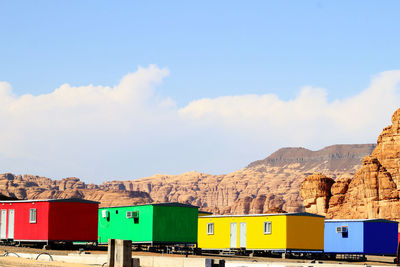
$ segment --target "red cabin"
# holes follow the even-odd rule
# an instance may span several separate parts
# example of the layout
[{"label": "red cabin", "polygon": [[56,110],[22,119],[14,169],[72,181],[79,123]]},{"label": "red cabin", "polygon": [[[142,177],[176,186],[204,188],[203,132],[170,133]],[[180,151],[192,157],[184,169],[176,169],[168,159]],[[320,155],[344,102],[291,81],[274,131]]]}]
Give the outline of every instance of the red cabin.
[{"label": "red cabin", "polygon": [[96,242],[98,235],[98,210],[99,202],[77,199],[49,199],[45,200],[31,200],[9,201],[0,201],[0,240],[27,242],[44,242],[48,243],[55,242],[68,242],[77,241]]}]

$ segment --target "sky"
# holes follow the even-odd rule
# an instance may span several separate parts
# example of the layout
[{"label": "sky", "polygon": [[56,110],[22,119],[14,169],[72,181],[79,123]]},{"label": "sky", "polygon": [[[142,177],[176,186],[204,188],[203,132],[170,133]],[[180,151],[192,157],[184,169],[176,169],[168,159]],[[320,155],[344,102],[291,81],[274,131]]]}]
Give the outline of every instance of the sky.
[{"label": "sky", "polygon": [[304,147],[315,150],[334,144],[375,143],[382,128],[390,124],[391,115],[400,105],[400,52],[399,1],[152,1],[43,1],[0,0],[0,172],[41,175],[57,179],[74,176],[86,182],[100,183],[106,180],[134,179],[159,173],[176,174],[191,171],[219,174],[235,171],[255,160],[262,159],[282,147]]}]

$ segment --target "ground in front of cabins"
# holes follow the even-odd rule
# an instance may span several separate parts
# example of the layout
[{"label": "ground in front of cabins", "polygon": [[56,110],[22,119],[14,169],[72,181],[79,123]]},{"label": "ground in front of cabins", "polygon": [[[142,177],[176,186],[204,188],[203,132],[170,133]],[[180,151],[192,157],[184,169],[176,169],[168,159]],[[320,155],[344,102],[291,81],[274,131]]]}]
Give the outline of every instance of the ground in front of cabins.
[{"label": "ground in front of cabins", "polygon": [[[30,260],[16,257],[16,254],[23,253],[39,254],[44,252],[53,255],[67,255],[73,253],[79,253],[79,247],[74,247],[68,250],[64,249],[45,250],[38,248],[6,246],[0,246],[0,256],[1,256],[8,252],[10,256],[0,257],[0,267],[17,266],[41,266],[45,267],[49,266],[68,266],[77,267],[92,266],[94,265],[77,264],[46,261],[46,255],[42,255],[43,260]],[[222,256],[214,254],[206,254],[204,255],[190,255],[187,257],[198,257],[218,259],[223,259],[226,261],[237,261],[262,262],[278,262],[301,263],[310,263],[311,259],[285,259],[270,257],[259,257],[237,256]],[[363,265],[367,264],[370,265],[393,265],[394,257],[378,256],[367,256],[367,261],[363,262],[328,260],[317,260],[317,261],[329,264],[337,263]],[[137,251],[133,251],[131,256],[152,256],[185,257],[185,255],[173,254],[165,254]],[[86,248],[85,253],[96,254],[107,254],[106,247],[94,250]]]}]

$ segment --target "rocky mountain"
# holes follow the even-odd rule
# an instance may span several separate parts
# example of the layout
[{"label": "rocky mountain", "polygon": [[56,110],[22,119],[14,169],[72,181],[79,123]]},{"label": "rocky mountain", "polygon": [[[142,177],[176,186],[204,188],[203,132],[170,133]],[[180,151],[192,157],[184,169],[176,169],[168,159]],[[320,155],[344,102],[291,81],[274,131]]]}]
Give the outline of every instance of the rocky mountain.
[{"label": "rocky mountain", "polygon": [[0,194],[15,199],[50,199],[73,198],[87,199],[101,202],[101,206],[114,206],[123,203],[127,205],[150,203],[153,201],[147,193],[143,192],[120,190],[115,190],[92,184],[86,184],[75,177],[65,178],[61,180],[54,180],[44,177],[29,175],[24,175],[24,176],[7,173],[5,174],[0,174]]},{"label": "rocky mountain", "polygon": [[318,174],[307,177],[302,184],[301,189],[301,194],[304,199],[305,210],[325,214],[329,218],[380,218],[391,219],[400,221],[400,201],[399,197],[400,183],[400,108],[392,115],[392,125],[384,128],[377,141],[377,145],[371,154],[365,157],[362,162],[362,166],[357,171],[352,179],[341,179],[334,181],[330,179],[328,174]]},{"label": "rocky mountain", "polygon": [[342,172],[353,171],[355,166],[359,166],[363,156],[372,152],[376,145],[374,144],[363,144],[359,145],[337,145],[329,146],[317,151],[312,151],[305,148],[283,148],[275,152],[265,159],[253,162],[248,165],[249,168],[255,168],[264,166],[279,167],[285,167],[291,164],[300,164],[305,169],[314,169],[323,170],[331,172]]},{"label": "rocky mountain", "polygon": [[361,159],[376,147],[372,143],[363,145],[333,145],[317,151],[313,151],[303,148],[282,148],[263,160],[257,161],[240,170],[224,175],[213,175],[195,172],[190,172],[177,175],[156,175],[135,180],[105,182],[100,185],[86,184],[77,178],[67,178],[60,180],[53,180],[48,178],[30,175],[20,175],[6,174],[0,175],[0,193],[5,195],[22,199],[64,198],[74,197],[100,201],[102,206],[112,206],[138,204],[157,202],[179,202],[188,203],[199,206],[203,209],[216,213],[231,214],[241,214],[286,211],[290,212],[303,210],[302,200],[299,194],[300,183],[312,172],[323,172],[334,178],[350,178],[361,165]]},{"label": "rocky mountain", "polygon": [[156,175],[136,180],[105,182],[104,187],[147,192],[156,202],[172,201],[185,202],[200,206],[204,209],[217,213],[229,214],[250,213],[260,213],[275,209],[285,210],[289,212],[302,211],[302,200],[299,195],[299,188],[302,181],[307,175],[317,171],[327,173],[332,177],[336,178],[351,177],[361,165],[361,159],[376,147],[372,143],[363,145],[338,145],[330,146],[318,151],[313,151],[303,148],[282,148],[263,160],[251,163],[245,168],[226,175],[212,175],[193,172],[176,175]]}]

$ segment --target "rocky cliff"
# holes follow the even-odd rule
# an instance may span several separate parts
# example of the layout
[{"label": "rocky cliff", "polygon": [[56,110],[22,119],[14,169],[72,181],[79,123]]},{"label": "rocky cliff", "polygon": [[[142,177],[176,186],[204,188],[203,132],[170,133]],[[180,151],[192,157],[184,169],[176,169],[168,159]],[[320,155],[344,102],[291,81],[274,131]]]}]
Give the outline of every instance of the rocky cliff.
[{"label": "rocky cliff", "polygon": [[330,146],[318,151],[313,151],[303,148],[282,148],[263,160],[251,163],[245,168],[226,175],[211,175],[193,172],[177,175],[157,175],[136,180],[124,181],[115,181],[104,183],[106,187],[117,188],[147,192],[156,201],[176,201],[190,203],[216,213],[230,214],[267,212],[271,210],[284,210],[291,212],[303,210],[302,201],[299,195],[299,188],[302,181],[306,176],[314,172],[323,172],[334,178],[350,178],[361,165],[361,161],[364,156],[370,154],[375,147],[372,143],[364,145],[338,145]]},{"label": "rocky cliff", "polygon": [[[312,179],[312,177],[307,177],[302,184],[301,189],[301,195],[304,196],[304,203],[307,211],[315,211],[315,207],[307,203],[316,203],[322,194],[327,196],[321,202],[320,206],[326,206],[325,214],[329,218],[380,218],[400,220],[400,202],[399,198],[400,182],[400,108],[392,115],[392,125],[384,128],[377,141],[377,146],[370,155],[364,157],[361,166],[352,179],[341,179],[333,182],[321,179]],[[324,214],[320,209],[317,209],[317,213]],[[319,188],[313,192],[312,188]]]},{"label": "rocky cliff", "polygon": [[4,174],[0,174],[0,194],[16,199],[50,199],[73,198],[87,199],[100,202],[102,206],[113,206],[123,204],[129,205],[149,203],[153,201],[147,193],[143,192],[121,190],[117,190],[110,188],[106,188],[92,184],[88,185],[74,177],[67,178],[60,180],[54,180],[44,177],[29,175],[15,175],[8,173]]},{"label": "rocky cliff", "polygon": [[30,175],[23,176],[10,174],[0,175],[0,193],[9,196],[23,199],[56,198],[74,197],[100,201],[102,206],[109,206],[139,204],[155,202],[179,202],[188,203],[199,206],[203,209],[217,213],[232,214],[262,213],[269,212],[286,211],[290,212],[303,210],[302,200],[299,194],[300,184],[306,176],[314,172],[322,172],[333,178],[347,178],[352,176],[357,168],[361,167],[361,159],[372,152],[375,146],[371,144],[365,145],[338,145],[330,146],[318,151],[313,151],[303,148],[284,148],[277,151],[265,159],[251,163],[246,168],[224,175],[213,175],[195,172],[190,172],[177,175],[156,175],[135,180],[105,182],[100,185],[86,184],[77,178],[67,178],[60,180],[53,180],[48,178]]}]

